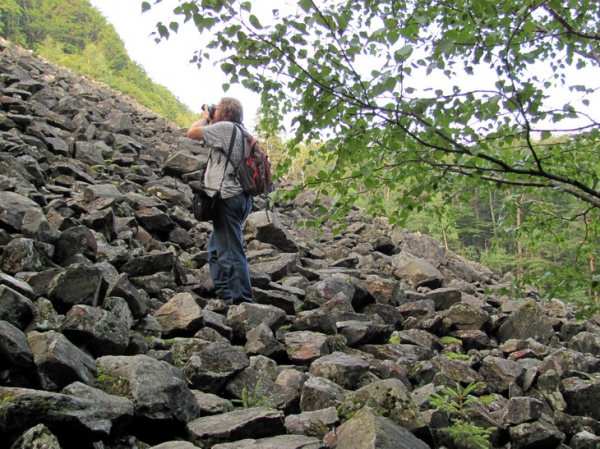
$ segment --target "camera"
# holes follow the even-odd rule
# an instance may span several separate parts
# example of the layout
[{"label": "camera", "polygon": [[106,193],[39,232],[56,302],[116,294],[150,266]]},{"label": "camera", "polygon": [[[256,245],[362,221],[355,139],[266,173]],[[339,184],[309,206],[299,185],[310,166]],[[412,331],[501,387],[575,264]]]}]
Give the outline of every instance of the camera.
[{"label": "camera", "polygon": [[201,110],[204,111],[205,109],[208,110],[209,114],[209,117],[211,121],[214,119],[215,112],[217,107],[217,105],[213,104],[203,104]]}]

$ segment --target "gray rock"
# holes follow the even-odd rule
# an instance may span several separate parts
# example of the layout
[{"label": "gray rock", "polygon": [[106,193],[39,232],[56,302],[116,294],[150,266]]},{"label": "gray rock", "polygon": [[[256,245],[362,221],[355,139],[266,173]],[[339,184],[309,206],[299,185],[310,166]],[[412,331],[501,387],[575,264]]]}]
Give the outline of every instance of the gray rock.
[{"label": "gray rock", "polygon": [[499,393],[507,392],[511,384],[515,383],[519,384],[522,380],[525,371],[521,364],[498,357],[488,356],[483,359],[479,373],[485,378],[485,382],[492,391]]},{"label": "gray rock", "polygon": [[48,297],[56,310],[60,313],[66,313],[72,306],[80,304],[94,307],[98,305],[102,278],[99,269],[95,267],[82,265],[79,264],[70,266],[61,273],[52,279],[48,286]]},{"label": "gray rock", "polygon": [[264,408],[252,408],[244,410],[238,410],[214,416],[202,417],[188,423],[186,427],[190,440],[199,447],[208,448],[221,443],[249,438],[264,438],[284,434],[285,430],[283,413],[279,411],[271,411]]},{"label": "gray rock", "polygon": [[246,333],[246,340],[245,349],[248,355],[255,355],[259,354],[269,357],[279,357],[286,353],[285,346],[275,338],[273,331],[265,323],[261,323],[257,326]]},{"label": "gray rock", "polygon": [[4,247],[4,251],[0,258],[0,269],[9,274],[14,274],[25,271],[40,271],[46,267],[46,262],[47,258],[41,243],[37,243],[34,239],[18,238],[11,241]]},{"label": "gray rock", "polygon": [[201,391],[211,393],[218,394],[229,379],[249,366],[249,360],[242,347],[237,346],[233,346],[227,342],[217,342],[211,344],[206,348],[188,360],[183,370],[188,381],[196,388]]},{"label": "gray rock", "polygon": [[339,419],[335,407],[330,407],[325,409],[302,413],[295,415],[288,415],[285,419],[285,425],[288,434],[304,435],[321,438],[334,427],[339,425]]},{"label": "gray rock", "polygon": [[10,287],[6,285],[0,285],[0,319],[10,323],[21,330],[25,329],[34,317],[34,307],[30,299]]},{"label": "gray rock", "polygon": [[100,390],[80,382],[75,382],[63,388],[62,393],[67,394],[72,396],[89,400],[103,407],[106,411],[106,417],[112,422],[111,433],[112,437],[120,435],[131,421],[134,415],[135,408],[133,402],[123,397],[108,394]]},{"label": "gray rock", "polygon": [[129,343],[129,330],[112,312],[85,305],[74,305],[67,313],[60,327],[60,331],[72,342],[81,347],[85,348],[96,357],[107,355],[120,355],[124,353]]},{"label": "gray rock", "polygon": [[430,446],[416,437],[411,433],[388,418],[379,415],[376,411],[369,407],[365,407],[357,412],[352,419],[349,420],[336,429],[335,433],[327,435],[324,439],[326,443],[338,449],[354,449],[358,448],[365,449],[426,449]]},{"label": "gray rock", "polygon": [[72,382],[79,381],[89,385],[93,384],[96,371],[96,363],[93,358],[73,344],[63,335],[54,331],[46,332],[28,332],[27,340],[33,354],[34,360],[47,390],[59,390]]},{"label": "gray rock", "polygon": [[537,420],[541,418],[542,414],[543,403],[537,399],[526,397],[516,397],[510,399],[505,409],[505,413],[503,417],[504,422],[509,425],[516,425]]},{"label": "gray rock", "polygon": [[311,331],[318,332],[329,335],[333,335],[337,333],[336,323],[330,311],[325,308],[319,308],[313,310],[305,311],[298,313],[294,322],[290,327],[290,331],[294,332],[297,331]]},{"label": "gray rock", "polygon": [[135,404],[135,417],[158,421],[171,420],[186,424],[199,416],[199,408],[194,396],[188,388],[184,375],[180,370],[164,362],[156,360],[145,355],[134,356],[105,356],[97,359],[98,366],[102,373],[102,377],[98,379],[97,385],[100,389],[109,394],[128,397]]},{"label": "gray rock", "polygon": [[320,377],[328,379],[336,383],[346,389],[356,389],[362,378],[369,370],[369,364],[362,358],[345,354],[341,352],[334,352],[331,354],[323,356],[312,362],[309,372],[313,376]]},{"label": "gray rock", "polygon": [[422,286],[426,286],[432,288],[440,288],[444,278],[441,272],[425,259],[416,256],[404,250],[400,253],[392,256],[392,265],[394,269],[394,275],[400,279],[404,280],[410,285],[415,288]]},{"label": "gray rock", "polygon": [[179,293],[174,296],[165,304],[152,315],[154,316],[162,326],[165,337],[182,336],[193,336],[204,324],[202,309],[194,297],[191,293]]},{"label": "gray rock", "polygon": [[376,381],[353,392],[350,392],[339,410],[340,416],[346,418],[353,416],[364,407],[372,408],[414,434],[425,438],[428,434],[426,423],[420,413],[419,409],[413,401],[405,385],[399,379],[385,379],[387,380]]},{"label": "gray rock", "polygon": [[310,376],[303,385],[301,394],[300,407],[303,412],[315,411],[332,407],[336,408],[342,404],[348,391],[335,383],[325,378]]},{"label": "gray rock", "polygon": [[515,312],[502,324],[498,330],[497,334],[499,342],[504,342],[510,339],[519,339],[524,340],[531,338],[543,344],[548,344],[554,332],[550,319],[544,315],[542,309],[534,302],[528,301]]},{"label": "gray rock", "polygon": [[29,211],[34,210],[42,213],[40,206],[37,203],[26,197],[17,193],[6,191],[0,191],[0,222],[3,228],[11,229],[17,232],[20,232],[25,214]]},{"label": "gray rock", "polygon": [[553,425],[542,420],[538,420],[530,423],[525,423],[509,428],[509,432],[511,439],[513,449],[546,448],[552,448],[557,447],[560,443],[564,441],[565,436]]},{"label": "gray rock", "polygon": [[294,238],[290,233],[287,228],[282,225],[276,214],[265,210],[266,211],[255,212],[250,214],[247,221],[253,223],[257,230],[257,237],[260,241],[274,245],[276,247],[283,252],[296,253],[299,248]]},{"label": "gray rock", "polygon": [[571,415],[587,417],[600,421],[600,408],[597,407],[600,400],[600,380],[585,380],[572,377],[562,380],[562,386],[561,391],[567,405],[565,412]]},{"label": "gray rock", "polygon": [[11,449],[28,449],[32,448],[55,449],[61,449],[59,441],[44,424],[38,424],[25,432],[11,447]]},{"label": "gray rock", "polygon": [[[16,441],[21,434],[34,426],[42,424],[61,441],[71,441],[72,435],[77,435],[81,444],[107,439],[110,435],[112,424],[106,410],[97,403],[86,399],[63,394],[27,389],[0,387],[0,412],[4,417],[0,422],[0,435],[3,435],[3,443],[10,447],[10,443]],[[49,441],[53,444],[54,440],[49,437]]]},{"label": "gray rock", "polygon": [[282,435],[268,438],[262,438],[257,440],[251,439],[246,439],[232,443],[217,444],[212,447],[214,449],[244,449],[248,448],[255,449],[330,449],[320,439],[301,435]]},{"label": "gray rock", "polygon": [[298,410],[300,399],[300,394],[297,390],[277,384],[266,375],[264,371],[258,371],[250,367],[237,374],[230,380],[226,384],[224,390],[228,396],[233,398],[245,408],[261,406],[275,408],[282,411],[287,414]]},{"label": "gray rock", "polygon": [[9,322],[0,320],[0,358],[6,360],[12,365],[23,368],[31,368],[34,364],[34,358],[27,341],[25,334],[19,329]]},{"label": "gray rock", "polygon": [[274,331],[280,327],[285,321],[286,317],[285,312],[277,307],[250,303],[245,303],[235,306],[228,309],[226,324],[232,328],[235,337],[243,340],[247,332],[253,329],[261,323],[265,323]]}]

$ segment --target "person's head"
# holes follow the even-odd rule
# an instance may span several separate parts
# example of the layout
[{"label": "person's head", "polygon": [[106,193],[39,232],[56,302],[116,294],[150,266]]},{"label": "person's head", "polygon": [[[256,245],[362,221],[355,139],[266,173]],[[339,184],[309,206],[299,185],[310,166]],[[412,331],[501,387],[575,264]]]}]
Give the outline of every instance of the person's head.
[{"label": "person's head", "polygon": [[228,97],[223,97],[217,106],[215,113],[215,117],[213,123],[221,121],[228,121],[237,123],[242,124],[243,120],[243,108],[241,102],[236,99]]}]

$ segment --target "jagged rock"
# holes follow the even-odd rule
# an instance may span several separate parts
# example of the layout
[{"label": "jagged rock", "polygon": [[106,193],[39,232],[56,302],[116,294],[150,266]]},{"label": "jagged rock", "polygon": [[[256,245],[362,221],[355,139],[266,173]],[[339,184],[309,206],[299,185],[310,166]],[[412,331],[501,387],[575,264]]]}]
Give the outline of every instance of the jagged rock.
[{"label": "jagged rock", "polygon": [[202,309],[191,293],[179,293],[172,298],[153,314],[160,324],[166,337],[179,336],[190,336],[197,332],[204,324]]},{"label": "jagged rock", "polygon": [[288,415],[285,419],[285,424],[288,434],[303,435],[317,437],[322,439],[326,433],[339,424],[339,420],[335,407],[329,407],[329,408],[307,412],[296,415]]},{"label": "jagged rock", "polygon": [[80,382],[75,382],[63,388],[62,393],[67,394],[72,396],[89,400],[103,407],[106,411],[106,417],[112,422],[111,433],[112,436],[120,435],[126,428],[134,416],[134,405],[132,401],[123,397],[116,396],[108,394],[102,391]]},{"label": "jagged rock", "polygon": [[22,330],[30,323],[34,316],[34,308],[31,300],[17,291],[6,285],[0,285],[0,320],[3,320]]},{"label": "jagged rock", "polygon": [[261,323],[265,323],[274,331],[281,326],[285,322],[286,314],[282,309],[272,306],[248,303],[244,303],[237,306],[233,306],[228,310],[226,324],[232,328],[235,338],[244,339],[247,332],[253,329]]},{"label": "jagged rock", "polygon": [[60,333],[53,331],[46,332],[28,332],[27,340],[33,354],[34,360],[47,390],[58,390],[75,381],[79,381],[89,385],[93,384],[96,371],[96,364],[95,360],[72,343]]},{"label": "jagged rock", "polygon": [[464,330],[482,330],[490,321],[489,314],[483,310],[471,306],[467,304],[460,303],[452,305],[444,314],[444,317],[449,320],[453,329]]},{"label": "jagged rock", "polygon": [[330,445],[338,449],[352,449],[356,448],[369,449],[426,449],[430,446],[416,437],[406,429],[400,426],[391,420],[382,416],[370,407],[364,407],[355,414],[353,418],[347,421],[336,429],[335,433],[331,433],[325,436],[324,441]]},{"label": "jagged rock", "polygon": [[347,391],[339,385],[325,378],[311,376],[303,383],[300,402],[300,407],[303,412],[315,411],[332,407],[337,407],[341,405],[345,399]]},{"label": "jagged rock", "polygon": [[254,212],[249,215],[248,222],[253,223],[257,230],[257,238],[262,242],[271,244],[283,252],[296,253],[299,248],[294,238],[287,229],[281,223],[276,214],[266,210],[264,211]]},{"label": "jagged rock", "polygon": [[102,374],[97,383],[98,387],[108,394],[129,397],[135,406],[135,418],[149,420],[156,423],[165,420],[172,420],[182,423],[188,423],[199,416],[199,408],[193,395],[187,386],[183,373],[176,368],[164,362],[156,360],[145,355],[134,356],[105,356],[97,359],[98,367]]},{"label": "jagged rock", "polygon": [[9,274],[14,274],[25,271],[40,271],[46,267],[46,261],[49,257],[44,251],[43,244],[31,239],[22,238],[18,238],[11,241],[4,247],[4,251],[0,258],[0,269]]},{"label": "jagged rock", "polygon": [[27,449],[31,448],[50,449],[61,449],[58,439],[50,431],[44,424],[39,424],[27,430],[12,446],[11,449]]},{"label": "jagged rock", "polygon": [[199,447],[209,449],[220,443],[245,439],[249,437],[260,438],[285,434],[283,413],[279,411],[271,411],[261,407],[242,410],[238,410],[219,415],[199,418],[187,424],[187,430],[191,441]]},{"label": "jagged rock", "polygon": [[509,428],[513,449],[536,448],[553,448],[558,446],[564,439],[564,434],[551,424],[541,420],[529,423],[525,423]]},{"label": "jagged rock", "polygon": [[282,435],[268,438],[262,438],[257,440],[253,439],[246,439],[231,443],[226,443],[214,445],[212,449],[244,449],[248,448],[257,449],[270,449],[274,448],[281,449],[328,449],[328,446],[322,443],[320,439],[299,435]]},{"label": "jagged rock", "polygon": [[27,338],[21,330],[9,322],[0,320],[0,359],[6,359],[9,363],[22,368],[28,368],[34,366],[34,360],[33,355],[28,345]]},{"label": "jagged rock", "polygon": [[[299,407],[300,395],[296,390],[277,384],[262,372],[249,367],[234,376],[225,386],[224,391],[231,397],[241,401],[243,406],[248,407],[264,406],[278,409],[288,414],[292,412],[297,412]],[[248,403],[244,404],[245,398],[247,398]]]},{"label": "jagged rock", "polygon": [[337,328],[336,323],[330,311],[324,307],[312,310],[298,313],[294,322],[290,327],[290,332],[301,331],[310,331],[319,332],[328,335],[335,335],[337,332]]},{"label": "jagged rock", "polygon": [[0,387],[0,414],[5,417],[0,422],[0,435],[3,435],[3,443],[8,443],[8,447],[24,432],[37,425],[42,424],[61,441],[72,441],[73,434],[77,436],[81,444],[89,443],[109,437],[112,426],[107,410],[99,404],[93,401],[64,394],[55,393],[36,390]]},{"label": "jagged rock", "polygon": [[571,438],[570,445],[571,449],[596,449],[600,443],[600,438],[592,433],[584,430],[576,434]]},{"label": "jagged rock", "polygon": [[587,380],[571,377],[562,381],[562,393],[567,405],[565,412],[571,415],[589,417],[600,422],[600,410],[597,406],[600,396],[600,381],[596,380]]},{"label": "jagged rock", "polygon": [[524,368],[519,364],[499,357],[487,356],[482,361],[482,365],[479,372],[485,379],[486,383],[492,391],[502,394],[508,390],[511,384],[520,383],[524,374]]},{"label": "jagged rock", "polygon": [[69,267],[52,279],[48,286],[48,298],[59,313],[66,313],[72,306],[80,304],[94,307],[98,305],[102,278],[99,269],[93,266],[88,266],[77,264]]},{"label": "jagged rock", "polygon": [[27,212],[33,210],[43,214],[40,205],[28,198],[20,194],[8,191],[0,191],[0,226],[20,233],[22,226],[24,217]]},{"label": "jagged rock", "polygon": [[336,383],[346,389],[355,389],[361,380],[362,376],[369,371],[369,364],[362,358],[345,354],[341,352],[334,352],[319,358],[312,363],[309,372],[311,375],[328,379]]},{"label": "jagged rock", "polygon": [[368,275],[364,281],[370,295],[380,304],[388,304],[394,306],[402,304],[405,300],[404,290],[399,282],[381,277],[377,275]]},{"label": "jagged rock", "polygon": [[129,343],[129,334],[128,329],[112,312],[84,305],[74,305],[67,313],[63,322],[61,323],[60,330],[70,341],[90,351],[96,358],[105,355],[120,355],[124,353]]},{"label": "jagged rock", "polygon": [[234,410],[233,404],[230,400],[222,398],[212,393],[207,393],[196,390],[192,390],[200,409],[201,416],[212,415],[216,415],[229,412]]},{"label": "jagged rock", "polygon": [[571,340],[570,338],[570,343],[569,347],[575,351],[586,354],[596,355],[600,355],[600,335],[590,332],[582,331],[575,334]]},{"label": "jagged rock", "polygon": [[405,280],[408,284],[415,288],[425,286],[433,288],[440,288],[445,277],[430,263],[426,260],[416,256],[405,250],[400,253],[392,256],[392,265],[394,269],[394,275],[401,279]]},{"label": "jagged rock", "polygon": [[74,256],[80,254],[86,257],[92,261],[96,261],[98,243],[92,231],[86,227],[82,226],[78,226],[63,231],[55,245],[56,250],[54,256],[53,261],[59,264],[68,260]]},{"label": "jagged rock", "polygon": [[249,360],[242,347],[237,346],[233,346],[227,342],[216,342],[211,344],[196,355],[189,358],[183,370],[186,377],[193,386],[201,391],[211,393],[218,394],[229,379],[249,366]]},{"label": "jagged rock", "polygon": [[126,301],[133,316],[135,319],[144,318],[149,312],[149,308],[139,291],[135,287],[129,280],[127,274],[123,273],[115,278],[110,284],[105,295],[108,297],[113,296],[122,298]]},{"label": "jagged rock", "polygon": [[330,337],[319,333],[308,331],[299,331],[297,332],[290,332],[285,334],[285,342],[287,354],[290,360],[300,363],[309,363],[321,357],[331,353],[334,345],[334,340]]},{"label": "jagged rock", "polygon": [[260,354],[268,357],[279,358],[285,353],[286,349],[284,345],[276,339],[272,330],[265,323],[261,323],[257,326],[246,333],[246,339],[245,350],[250,355]]},{"label": "jagged rock", "polygon": [[339,410],[340,416],[347,419],[352,416],[364,407],[370,407],[421,438],[426,440],[429,432],[417,406],[412,400],[410,395],[403,382],[397,379],[387,379],[373,382],[353,392],[349,393]]},{"label": "jagged rock", "polygon": [[543,403],[535,398],[523,397],[516,397],[510,399],[506,407],[503,417],[504,422],[509,425],[517,425],[525,422],[529,422],[541,419]]},{"label": "jagged rock", "polygon": [[504,342],[509,339],[514,338],[524,340],[531,338],[543,344],[548,344],[550,338],[555,334],[550,319],[544,315],[542,309],[538,305],[530,301],[524,304],[503,323],[498,330],[497,334],[499,342]]}]

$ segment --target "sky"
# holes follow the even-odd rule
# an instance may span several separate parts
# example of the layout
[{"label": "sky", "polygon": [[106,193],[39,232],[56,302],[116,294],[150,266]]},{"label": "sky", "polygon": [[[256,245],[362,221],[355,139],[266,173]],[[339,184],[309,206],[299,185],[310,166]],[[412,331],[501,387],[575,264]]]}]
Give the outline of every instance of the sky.
[{"label": "sky", "polygon": [[164,0],[145,13],[141,12],[142,0],[90,0],[92,5],[97,8],[114,27],[120,36],[131,59],[140,64],[153,81],[164,86],[193,111],[200,112],[202,104],[217,104],[222,96],[230,96],[239,99],[244,107],[245,125],[251,129],[255,126],[255,117],[260,104],[259,95],[248,90],[239,85],[234,85],[225,93],[221,87],[227,80],[218,67],[204,62],[201,70],[193,63],[189,62],[196,51],[207,43],[194,26],[181,26],[177,34],[172,33],[168,40],[164,40],[157,44],[151,34],[155,29],[156,23],[160,21],[167,24],[175,17],[172,10],[180,3],[175,0]]},{"label": "sky", "polygon": [[[234,85],[225,93],[221,86],[228,81],[219,68],[205,62],[201,70],[190,61],[196,51],[208,43],[208,37],[202,37],[192,24],[181,25],[178,33],[172,33],[168,40],[163,40],[157,44],[151,34],[155,31],[156,24],[160,21],[167,25],[171,20],[181,21],[173,14],[173,9],[179,4],[179,0],[164,0],[154,5],[155,0],[149,0],[153,5],[150,11],[141,13],[142,0],[89,0],[115,28],[121,38],[130,57],[142,66],[153,81],[164,86],[193,111],[200,112],[202,103],[216,104],[224,96],[231,96],[239,99],[244,107],[245,125],[252,131],[256,124],[256,114],[260,104],[259,95],[250,91],[239,85]],[[584,70],[574,71],[569,76],[570,84],[598,84],[589,82],[597,78],[597,68],[590,65]],[[552,106],[559,108],[568,101],[576,101],[580,107],[581,98],[579,94],[564,89],[551,91]],[[253,12],[261,12],[261,22],[264,16],[270,16],[270,6],[275,5],[279,8],[283,8],[289,3],[285,0],[255,0],[253,4]],[[413,75],[411,82],[412,87],[421,88],[438,88],[435,77]],[[459,86],[462,82],[468,89],[477,88],[477,84],[490,80],[490,74],[457,80]],[[588,111],[599,122],[600,111],[594,107],[600,99],[600,87],[594,94],[588,97],[592,105]],[[552,79],[552,71],[542,65],[534,69],[540,71],[540,78]],[[443,85],[452,86],[444,79],[436,80]]]}]

